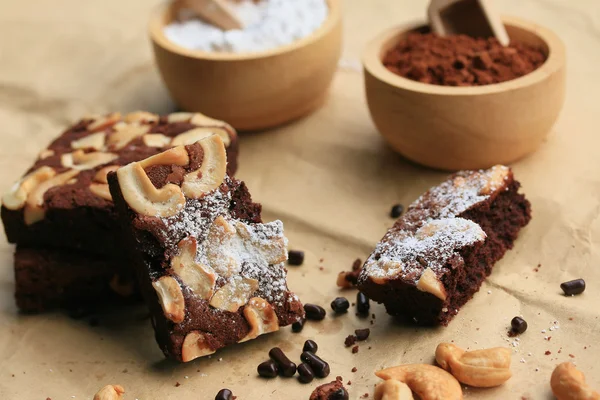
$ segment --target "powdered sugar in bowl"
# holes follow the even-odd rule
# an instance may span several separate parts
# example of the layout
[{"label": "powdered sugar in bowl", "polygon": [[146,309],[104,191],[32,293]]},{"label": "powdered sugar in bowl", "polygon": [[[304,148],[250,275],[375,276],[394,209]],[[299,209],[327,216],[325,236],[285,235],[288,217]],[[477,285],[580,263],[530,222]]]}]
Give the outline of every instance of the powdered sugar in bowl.
[{"label": "powdered sugar in bowl", "polygon": [[149,29],[157,64],[165,84],[176,103],[186,111],[198,111],[227,121],[239,130],[256,130],[277,126],[301,117],[313,111],[322,104],[336,69],[341,50],[342,32],[340,8],[340,0],[262,0],[258,2],[245,0],[233,3],[233,8],[244,24],[245,29],[224,32],[199,20],[181,20],[181,11],[172,3],[160,5],[152,17]]}]

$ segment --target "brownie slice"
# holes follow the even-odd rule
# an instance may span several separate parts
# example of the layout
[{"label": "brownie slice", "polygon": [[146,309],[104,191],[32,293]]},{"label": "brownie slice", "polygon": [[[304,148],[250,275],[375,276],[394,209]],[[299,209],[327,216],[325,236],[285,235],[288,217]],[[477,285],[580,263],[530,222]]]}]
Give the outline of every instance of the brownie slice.
[{"label": "brownie slice", "polygon": [[83,309],[88,309],[113,303],[122,304],[129,301],[133,301],[139,297],[137,287],[134,281],[132,274],[124,273],[125,267],[117,262],[102,256],[92,256],[75,251],[66,252],[48,248],[31,248],[24,246],[17,246],[14,256],[14,267],[16,286],[15,295],[17,305],[22,312],[40,312],[59,307]]},{"label": "brownie slice", "polygon": [[440,185],[429,190],[417,200],[386,234],[365,263],[359,277],[358,288],[373,300],[384,304],[388,314],[407,317],[419,324],[434,325],[447,325],[460,309],[479,289],[485,278],[491,273],[493,265],[511,248],[521,228],[528,224],[531,217],[530,203],[518,191],[520,185],[514,178],[511,170],[504,166],[496,166],[486,171],[462,171],[452,176]]},{"label": "brownie slice", "polygon": [[302,318],[305,312],[297,297],[287,289],[285,263],[287,256],[287,243],[281,221],[261,223],[261,205],[253,203],[244,183],[227,176],[225,151],[220,136],[213,135],[191,145],[177,147],[143,161],[130,164],[109,175],[109,185],[128,239],[142,292],[149,307],[157,341],[166,356],[184,362],[212,353],[225,346],[252,339],[262,334],[275,331]]},{"label": "brownie slice", "polygon": [[41,152],[38,159],[22,179],[18,181],[2,199],[1,214],[8,242],[31,246],[66,248],[102,255],[108,252],[124,252],[117,234],[118,222],[107,183],[107,173],[131,162],[141,160],[177,145],[193,143],[200,138],[214,133],[220,136],[228,146],[229,173],[236,172],[238,145],[236,132],[226,123],[209,118],[200,114],[176,113],[161,117],[147,112],[136,112],[122,116],[117,113],[102,117],[85,118],[71,127]]}]

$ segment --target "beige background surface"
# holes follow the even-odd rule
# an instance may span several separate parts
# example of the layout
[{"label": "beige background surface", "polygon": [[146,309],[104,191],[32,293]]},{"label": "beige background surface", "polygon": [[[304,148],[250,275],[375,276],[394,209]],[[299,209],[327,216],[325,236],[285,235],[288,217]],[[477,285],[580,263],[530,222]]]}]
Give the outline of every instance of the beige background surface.
[{"label": "beige background surface", "polygon": [[[320,355],[332,364],[332,379],[338,374],[351,381],[351,399],[372,391],[375,369],[402,363],[431,362],[436,344],[447,339],[469,348],[508,345],[506,333],[510,318],[522,313],[530,328],[514,349],[513,378],[501,388],[486,390],[465,389],[465,398],[502,399],[550,399],[549,376],[556,363],[573,359],[599,389],[600,303],[600,183],[598,79],[597,69],[600,64],[600,5],[597,0],[506,0],[498,3],[503,12],[531,19],[556,30],[568,47],[568,93],[563,113],[548,140],[537,153],[513,166],[534,208],[534,218],[510,253],[496,266],[493,275],[447,329],[419,329],[394,323],[378,305],[373,308],[377,316],[370,338],[355,356],[342,345],[345,336],[369,323],[349,315],[307,325],[302,334],[292,334],[289,329],[221,352],[215,357],[180,366],[163,360],[142,307],[126,309],[102,316],[99,328],[58,314],[19,316],[13,301],[12,247],[0,237],[0,399],[91,399],[96,390],[108,382],[125,385],[128,399],[212,399],[221,387],[229,387],[241,399],[306,399],[319,381],[305,387],[292,380],[263,381],[255,378],[255,367],[275,344],[297,358],[304,340],[313,337],[321,346]],[[348,269],[355,258],[366,256],[393,221],[386,216],[392,203],[410,204],[423,190],[443,179],[444,174],[409,164],[386,148],[368,117],[360,71],[340,68],[326,106],[308,118],[271,132],[243,135],[240,176],[247,181],[256,200],[263,202],[267,218],[282,218],[293,247],[307,251],[305,266],[290,269],[290,284],[305,302],[328,304],[338,293],[334,283],[337,271]],[[154,67],[145,29],[148,14],[156,1],[0,0],[0,191],[4,191],[30,164],[39,150],[69,123],[87,112],[147,110],[165,113],[174,109]],[[358,61],[362,47],[381,29],[424,16],[425,0],[346,0],[344,61],[351,65]],[[582,276],[588,281],[588,291],[570,299],[560,295],[559,282]],[[561,328],[543,334],[557,320]]]}]

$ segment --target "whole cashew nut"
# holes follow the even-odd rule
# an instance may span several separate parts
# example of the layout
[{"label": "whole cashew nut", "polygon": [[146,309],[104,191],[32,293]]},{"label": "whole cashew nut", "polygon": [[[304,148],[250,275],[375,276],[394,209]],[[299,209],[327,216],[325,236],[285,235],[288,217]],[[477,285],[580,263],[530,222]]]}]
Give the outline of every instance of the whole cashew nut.
[{"label": "whole cashew nut", "polygon": [[600,400],[600,393],[595,391],[586,383],[584,374],[575,367],[575,365],[569,362],[565,362],[558,365],[553,372],[551,378],[551,390],[558,400]]},{"label": "whole cashew nut", "polygon": [[121,400],[123,395],[125,391],[123,387],[119,385],[107,385],[97,392],[93,399],[94,400]]},{"label": "whole cashew nut", "polygon": [[374,393],[375,400],[414,400],[412,392],[408,386],[404,383],[394,379],[390,379],[383,382],[378,385],[375,389],[375,395]]},{"label": "whole cashew nut", "polygon": [[471,351],[466,351],[453,344],[447,343],[441,343],[436,350],[436,361],[442,368],[448,371],[459,381],[465,384],[476,387],[493,387],[501,385],[509,379],[512,375],[510,370],[511,356],[510,350],[505,348],[494,348]]},{"label": "whole cashew nut", "polygon": [[375,373],[378,377],[387,380],[393,379],[404,383],[423,400],[459,400],[463,399],[462,390],[460,384],[452,375],[440,368],[435,366],[424,364],[409,364],[388,368]]}]

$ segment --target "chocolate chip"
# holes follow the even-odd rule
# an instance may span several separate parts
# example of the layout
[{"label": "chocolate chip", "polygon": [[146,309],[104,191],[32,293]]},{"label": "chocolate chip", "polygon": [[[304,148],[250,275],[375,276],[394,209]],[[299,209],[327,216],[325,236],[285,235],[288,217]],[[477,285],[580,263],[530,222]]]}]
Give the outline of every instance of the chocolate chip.
[{"label": "chocolate chip", "polygon": [[309,365],[314,372],[317,377],[322,378],[327,377],[330,373],[330,369],[329,364],[313,353],[305,351],[301,355],[301,360]]},{"label": "chocolate chip", "polygon": [[570,296],[580,294],[584,292],[586,287],[585,281],[582,279],[578,279],[566,282],[565,282],[560,285],[561,288],[565,294],[565,295]]},{"label": "chocolate chip", "polygon": [[369,300],[366,295],[361,292],[360,291],[357,295],[357,300],[356,304],[357,310],[359,314],[364,316],[368,316],[369,312],[370,306]]},{"label": "chocolate chip", "polygon": [[402,214],[404,210],[404,209],[403,205],[399,204],[397,204],[393,206],[391,210],[390,215],[393,218],[399,218]]},{"label": "chocolate chip", "polygon": [[336,313],[346,313],[350,306],[349,302],[346,298],[342,297],[338,297],[331,302],[331,306],[332,310]]},{"label": "chocolate chip", "polygon": [[308,340],[304,343],[303,350],[303,351],[307,351],[316,354],[318,350],[318,347],[317,343],[312,340]]},{"label": "chocolate chip", "polygon": [[298,367],[298,373],[299,375],[298,380],[302,383],[308,383],[312,382],[315,376],[315,375],[313,371],[309,365],[305,363],[301,363]]},{"label": "chocolate chip", "polygon": [[338,389],[334,392],[329,395],[328,400],[347,400],[349,399],[349,395],[345,388],[344,389],[343,387]]},{"label": "chocolate chip", "polygon": [[284,353],[280,348],[274,346],[269,352],[269,357],[276,362],[283,377],[291,377],[295,375],[297,369],[296,364],[291,361]]},{"label": "chocolate chip", "polygon": [[523,333],[527,330],[528,326],[527,322],[522,318],[517,316],[518,317],[514,317],[511,321],[511,324],[512,332],[519,334]]},{"label": "chocolate chip", "polygon": [[363,341],[367,339],[369,337],[370,333],[370,329],[368,328],[364,329],[359,329],[355,330],[355,333],[356,337],[359,341]]},{"label": "chocolate chip", "polygon": [[273,378],[277,376],[279,371],[278,367],[276,362],[272,360],[269,360],[262,363],[257,367],[257,371],[260,376],[266,378]]},{"label": "chocolate chip", "polygon": [[294,333],[298,333],[302,331],[305,323],[305,319],[300,319],[302,320],[297,321],[292,324],[292,330]]},{"label": "chocolate chip", "polygon": [[304,308],[306,315],[306,319],[311,320],[315,320],[319,321],[324,319],[326,315],[326,311],[320,306],[313,304],[306,304],[305,303]]},{"label": "chocolate chip", "polygon": [[303,264],[305,255],[303,251],[295,250],[290,250],[288,253],[288,264],[294,266],[299,266]]},{"label": "chocolate chip", "polygon": [[233,393],[228,389],[223,389],[219,391],[215,398],[215,400],[232,400],[233,398]]},{"label": "chocolate chip", "polygon": [[357,337],[353,335],[348,335],[350,336],[347,336],[344,342],[345,346],[348,347],[349,347],[355,344],[357,340]]}]

